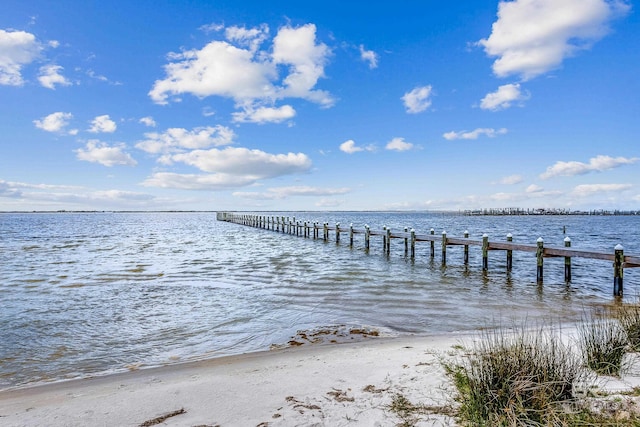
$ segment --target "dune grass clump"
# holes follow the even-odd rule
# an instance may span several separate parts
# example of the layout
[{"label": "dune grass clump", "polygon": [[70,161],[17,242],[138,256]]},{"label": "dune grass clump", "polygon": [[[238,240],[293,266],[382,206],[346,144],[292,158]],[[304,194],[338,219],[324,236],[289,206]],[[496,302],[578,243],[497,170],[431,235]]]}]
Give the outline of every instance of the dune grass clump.
[{"label": "dune grass clump", "polygon": [[513,332],[500,329],[485,332],[464,361],[457,365],[446,365],[445,369],[452,380],[457,391],[456,399],[459,403],[458,418],[464,425],[483,426],[545,425],[563,425],[566,404],[574,400],[573,387],[581,373],[582,362],[550,327],[531,330],[523,328]]},{"label": "dune grass clump", "polygon": [[611,317],[607,315],[603,316],[593,315],[591,319],[584,320],[578,327],[578,339],[580,348],[584,356],[586,366],[598,374],[613,376],[619,376],[621,372],[624,357],[627,353],[628,349],[628,336],[618,319]]},{"label": "dune grass clump", "polygon": [[630,350],[636,352],[640,352],[640,301],[632,304],[625,304],[614,310],[613,315],[619,322],[621,327],[626,333]]}]

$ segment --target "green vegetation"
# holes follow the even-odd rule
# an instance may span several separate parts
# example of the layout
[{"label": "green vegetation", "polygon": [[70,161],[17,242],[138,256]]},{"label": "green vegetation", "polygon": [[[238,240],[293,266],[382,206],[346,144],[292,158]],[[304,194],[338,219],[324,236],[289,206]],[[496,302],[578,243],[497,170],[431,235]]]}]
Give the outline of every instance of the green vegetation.
[{"label": "green vegetation", "polygon": [[515,330],[496,329],[484,331],[466,355],[453,363],[443,362],[444,368],[454,387],[457,406],[456,420],[463,426],[640,426],[640,411],[634,400],[640,393],[638,388],[626,393],[609,394],[589,385],[597,375],[621,376],[625,354],[640,349],[640,304],[619,307],[615,311],[607,310],[604,316],[592,314],[578,326],[576,345],[572,346],[564,340],[558,330],[549,325],[531,329],[525,326]]},{"label": "green vegetation", "polygon": [[556,335],[542,328],[532,331],[522,329],[512,333],[505,330],[485,331],[465,363],[452,366],[445,366],[447,373],[452,379],[458,393],[457,398],[459,409],[458,417],[470,425],[483,426],[507,426],[527,424],[536,425],[555,425],[557,410],[562,404],[573,401],[573,384],[577,381],[581,371],[581,361]]},{"label": "green vegetation", "polygon": [[628,346],[628,341],[627,334],[617,319],[610,317],[596,316],[592,316],[592,318],[584,321],[578,328],[579,347],[585,359],[586,366],[598,374],[604,375],[619,376],[622,369],[623,358],[627,354]]},{"label": "green vegetation", "polygon": [[630,349],[635,352],[640,352],[640,303],[637,302],[633,304],[625,304],[613,310],[613,315],[619,322],[626,333]]}]

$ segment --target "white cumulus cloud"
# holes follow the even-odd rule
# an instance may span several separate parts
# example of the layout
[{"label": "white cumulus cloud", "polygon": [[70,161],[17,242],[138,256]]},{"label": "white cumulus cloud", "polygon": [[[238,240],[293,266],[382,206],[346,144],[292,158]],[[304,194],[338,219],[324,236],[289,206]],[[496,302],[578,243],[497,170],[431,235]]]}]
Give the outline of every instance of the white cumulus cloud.
[{"label": "white cumulus cloud", "polygon": [[501,184],[510,185],[514,185],[522,182],[524,178],[520,175],[516,174],[513,175],[507,176],[499,180],[500,185]]},{"label": "white cumulus cloud", "polygon": [[618,192],[622,191],[627,190],[633,187],[631,184],[585,184],[576,186],[573,190],[572,194],[579,197],[587,197],[595,194],[602,193]]},{"label": "white cumulus cloud", "polygon": [[251,106],[247,107],[244,111],[232,113],[233,121],[236,122],[248,122],[260,124],[269,123],[279,123],[293,118],[296,114],[295,109],[289,105],[284,105],[280,107],[262,107],[254,108]]},{"label": "white cumulus cloud", "polygon": [[71,85],[71,82],[59,73],[63,70],[63,67],[58,65],[47,65],[40,68],[40,75],[38,79],[40,83],[43,87],[51,89],[55,89],[55,85],[67,86]]},{"label": "white cumulus cloud", "polygon": [[172,162],[180,162],[197,168],[205,172],[222,173],[251,176],[257,179],[272,178],[277,176],[307,172],[311,166],[311,160],[303,153],[272,154],[256,149],[252,150],[240,147],[228,147],[224,149],[196,150],[186,153],[171,155],[166,159]]},{"label": "white cumulus cloud", "polygon": [[480,108],[486,110],[497,111],[511,107],[513,103],[521,103],[530,98],[530,94],[527,92],[522,92],[519,84],[508,84],[499,86],[498,91],[487,94],[481,101]]},{"label": "white cumulus cloud", "polygon": [[78,159],[81,160],[91,162],[98,163],[108,167],[119,165],[135,166],[137,163],[129,154],[124,151],[126,147],[124,144],[119,144],[111,146],[104,142],[97,140],[88,140],[85,147],[75,150]]},{"label": "white cumulus cloud", "polygon": [[87,130],[92,133],[112,133],[116,131],[117,127],[116,123],[112,120],[111,120],[109,115],[102,115],[94,118],[91,123],[91,127]]},{"label": "white cumulus cloud", "polygon": [[351,191],[350,189],[345,187],[341,188],[325,188],[306,186],[290,186],[288,187],[276,187],[267,189],[265,192],[234,192],[232,196],[249,199],[258,200],[264,200],[285,199],[294,196],[327,196],[342,195]]},{"label": "white cumulus cloud", "polygon": [[498,8],[498,18],[492,26],[492,31],[489,37],[478,42],[484,49],[488,56],[497,58],[493,64],[493,70],[496,76],[501,77],[517,75],[526,80],[547,72],[560,66],[564,59],[573,55],[582,50],[589,49],[592,44],[607,34],[610,21],[615,17],[627,13],[631,6],[624,1],[618,0],[516,0],[514,1],[500,1]]},{"label": "white cumulus cloud", "polygon": [[432,94],[432,85],[426,85],[428,86],[417,87],[413,89],[409,92],[405,93],[401,99],[403,100],[406,111],[413,114],[418,113],[424,111],[431,106],[432,102],[430,98]]},{"label": "white cumulus cloud", "polygon": [[142,185],[148,187],[170,188],[175,189],[191,190],[212,191],[224,190],[241,187],[253,184],[258,180],[255,177],[220,173],[214,174],[182,174],[166,172],[160,172],[154,174],[143,182]]},{"label": "white cumulus cloud", "polygon": [[0,29],[0,85],[21,86],[24,82],[22,75],[22,68],[37,59],[40,54],[42,47],[33,34],[22,31],[7,31]]},{"label": "white cumulus cloud", "polygon": [[307,172],[311,167],[311,160],[303,153],[272,154],[259,150],[251,150],[244,148],[228,147],[224,149],[196,150],[189,153],[165,156],[166,163],[181,162],[197,168],[206,173],[202,174],[183,174],[167,172],[156,173],[144,181],[142,185],[155,187],[214,191],[242,187],[254,184],[263,179],[274,178],[280,176]]},{"label": "white cumulus cloud", "polygon": [[460,132],[453,131],[443,134],[443,137],[448,140],[455,140],[459,139],[474,140],[483,135],[492,138],[498,135],[502,135],[508,133],[506,128],[497,129],[489,128],[478,128],[472,131],[458,131]]},{"label": "white cumulus cloud", "polygon": [[268,38],[269,32],[269,28],[265,23],[260,26],[255,28],[250,28],[234,26],[225,29],[225,36],[230,42],[234,42],[241,46],[248,47],[251,52],[256,52],[262,43]]},{"label": "white cumulus cloud", "polygon": [[162,153],[179,152],[190,149],[200,149],[218,146],[229,145],[233,143],[236,136],[232,129],[221,125],[210,127],[199,127],[189,130],[182,128],[170,128],[162,133],[156,132],[144,133],[146,139],[138,142],[135,147],[149,153],[156,154]]},{"label": "white cumulus cloud", "polygon": [[545,189],[535,184],[530,184],[525,190],[526,193],[537,193],[545,191],[543,190]]},{"label": "white cumulus cloud", "polygon": [[[37,128],[44,130],[48,132],[61,133],[65,132],[65,128],[68,126],[69,122],[73,117],[72,113],[58,112],[50,114],[39,120],[34,120],[33,122]],[[76,130],[69,133],[75,134]]]},{"label": "white cumulus cloud", "polygon": [[404,141],[404,138],[396,137],[391,140],[385,147],[387,150],[400,151],[406,151],[410,150],[414,148],[414,144]]},{"label": "white cumulus cloud", "polygon": [[354,140],[348,140],[339,145],[339,149],[344,152],[350,154],[363,151],[375,151],[375,146],[371,144],[366,146],[357,146]]},{"label": "white cumulus cloud", "polygon": [[611,157],[603,155],[599,155],[590,159],[589,163],[585,163],[576,161],[558,161],[553,165],[548,167],[546,171],[540,175],[540,179],[546,179],[558,176],[570,176],[581,175],[593,172],[599,172],[615,168],[621,166],[631,164],[638,162],[640,158]]},{"label": "white cumulus cloud", "polygon": [[373,69],[377,68],[378,64],[378,56],[374,51],[370,50],[366,50],[363,45],[360,45],[359,48],[361,59],[369,64],[369,69]]},{"label": "white cumulus cloud", "polygon": [[[275,101],[287,98],[301,98],[317,103],[324,107],[332,106],[335,101],[329,93],[315,88],[319,79],[324,76],[324,68],[332,51],[325,44],[316,42],[316,25],[308,24],[294,28],[289,26],[280,28],[272,41],[270,48],[260,48],[266,42],[269,30],[266,25],[251,29],[236,27],[226,28],[227,41],[214,40],[201,49],[187,50],[169,55],[170,62],[164,67],[167,78],[156,81],[148,95],[158,104],[166,104],[172,99],[184,94],[190,94],[198,97],[219,96],[233,99],[242,111],[237,118],[250,121],[252,112],[264,111],[263,121],[272,118],[277,122],[282,120],[281,115],[291,116],[293,109],[289,106],[283,110],[276,107],[260,111],[260,107],[272,106]],[[279,75],[282,69],[287,70],[284,76]]]},{"label": "white cumulus cloud", "polygon": [[148,127],[156,127],[157,124],[156,123],[152,116],[147,116],[142,118],[139,121],[139,123],[143,124]]}]

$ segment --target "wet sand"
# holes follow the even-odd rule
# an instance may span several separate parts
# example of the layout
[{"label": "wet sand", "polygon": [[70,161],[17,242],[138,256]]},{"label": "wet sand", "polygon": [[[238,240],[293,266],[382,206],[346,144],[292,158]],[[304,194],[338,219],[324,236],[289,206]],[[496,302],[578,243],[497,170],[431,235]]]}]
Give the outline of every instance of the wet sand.
[{"label": "wet sand", "polygon": [[[436,407],[449,405],[451,398],[450,388],[440,361],[444,358],[460,356],[463,336],[437,336],[368,339],[357,343],[304,346],[146,369],[101,377],[61,382],[0,392],[0,426],[125,426],[156,425],[179,426],[340,426],[344,425],[381,426],[394,425],[402,421],[389,407],[394,396],[401,395],[413,403]],[[423,414],[418,425],[453,425],[452,420],[443,415]]]}]

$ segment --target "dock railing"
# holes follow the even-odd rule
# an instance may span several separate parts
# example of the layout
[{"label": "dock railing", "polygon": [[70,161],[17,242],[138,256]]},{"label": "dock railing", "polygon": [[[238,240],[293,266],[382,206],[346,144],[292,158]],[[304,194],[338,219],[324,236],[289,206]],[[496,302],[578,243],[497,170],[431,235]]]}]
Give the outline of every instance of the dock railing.
[{"label": "dock railing", "polygon": [[296,220],[296,217],[272,216],[225,212],[217,212],[217,220],[239,224],[308,238],[319,239],[322,230],[322,241],[330,241],[330,233],[334,233],[335,241],[339,243],[342,233],[348,233],[350,247],[354,245],[354,236],[358,234],[364,235],[364,245],[367,252],[370,248],[371,236],[381,236],[383,253],[390,254],[392,239],[403,239],[405,255],[414,260],[416,243],[421,242],[429,242],[431,259],[435,256],[435,246],[440,244],[442,264],[447,265],[447,247],[452,246],[464,246],[464,265],[469,264],[469,246],[482,247],[482,269],[488,271],[489,251],[506,251],[506,269],[511,272],[513,265],[513,251],[531,252],[536,253],[537,267],[536,279],[538,283],[543,283],[544,258],[564,257],[564,280],[571,283],[571,258],[582,258],[611,261],[613,266],[613,296],[623,297],[623,280],[625,268],[640,267],[640,256],[625,255],[623,246],[618,244],[611,253],[597,252],[589,250],[571,248],[571,241],[569,237],[564,238],[564,246],[545,246],[542,237],[538,238],[535,244],[513,243],[511,234],[507,234],[506,241],[490,241],[488,235],[484,234],[481,241],[469,239],[469,232],[465,230],[463,238],[449,237],[445,230],[438,236],[432,228],[429,234],[416,234],[415,230],[406,228],[399,232],[392,232],[390,228],[384,227],[380,230],[371,229],[368,224],[361,229],[355,228],[352,223],[347,228],[338,223],[331,227],[328,222],[322,223]]}]

